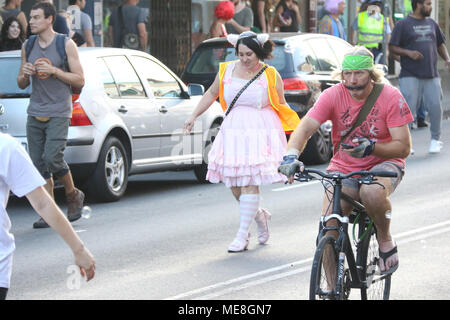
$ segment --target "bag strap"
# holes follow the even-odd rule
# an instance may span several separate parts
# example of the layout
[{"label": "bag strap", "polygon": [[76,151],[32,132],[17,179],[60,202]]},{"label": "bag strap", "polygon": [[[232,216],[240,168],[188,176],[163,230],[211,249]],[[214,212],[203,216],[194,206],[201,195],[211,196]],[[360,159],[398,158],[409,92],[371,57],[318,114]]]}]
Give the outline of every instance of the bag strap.
[{"label": "bag strap", "polygon": [[349,136],[351,132],[353,132],[355,128],[359,127],[365,120],[373,107],[381,92],[384,87],[384,83],[376,83],[363,106],[361,108],[357,118],[350,130],[343,136],[341,138],[339,142],[336,146],[335,149],[335,153],[337,153],[342,142]]},{"label": "bag strap", "polygon": [[56,36],[56,45],[57,51],[63,61],[63,65],[65,69],[65,71],[70,71],[68,62],[67,55],[65,47],[66,41],[65,42],[66,36],[67,35],[57,33]]},{"label": "bag strap", "polygon": [[252,79],[247,82],[245,86],[241,88],[241,89],[237,94],[233,100],[230,105],[227,109],[225,113],[225,116],[227,116],[231,110],[242,93],[248,88],[250,84],[258,78],[268,67],[266,64]]},{"label": "bag strap", "polygon": [[[68,63],[67,56],[65,49],[65,43],[66,35],[62,34],[56,33],[55,38],[56,36],[56,48],[59,55],[63,62],[63,65],[65,69],[65,71],[69,71],[69,67]],[[28,61],[30,55],[35,43],[37,39],[37,35],[31,35],[28,39],[25,44],[25,47],[26,61]]]},{"label": "bag strap", "polygon": [[37,38],[37,35],[31,35],[26,42],[25,47],[26,60],[28,63],[28,60],[35,42]]}]

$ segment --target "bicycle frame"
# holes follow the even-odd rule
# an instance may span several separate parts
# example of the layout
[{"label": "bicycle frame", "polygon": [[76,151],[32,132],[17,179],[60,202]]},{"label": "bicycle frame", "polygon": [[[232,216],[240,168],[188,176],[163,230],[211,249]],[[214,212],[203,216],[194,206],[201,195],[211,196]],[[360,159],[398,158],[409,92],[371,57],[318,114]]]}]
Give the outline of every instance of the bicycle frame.
[{"label": "bicycle frame", "polygon": [[[356,212],[365,214],[365,207],[360,203],[354,200],[349,196],[342,192],[342,180],[340,179],[335,180],[332,203],[332,212],[330,215],[321,217],[321,221],[323,228],[319,235],[319,239],[328,231],[333,230],[338,231],[339,235],[336,241],[336,247],[339,251],[337,268],[338,268],[337,280],[336,284],[335,293],[338,297],[341,293],[339,288],[344,288],[343,283],[345,276],[345,258],[347,258],[351,279],[350,288],[361,288],[368,287],[368,284],[364,282],[363,267],[359,265],[358,261],[356,261],[348,233],[348,227],[350,220],[348,216],[344,216],[342,212],[341,201],[343,199],[351,205]],[[332,219],[337,219],[339,222],[337,226],[326,227],[325,223]],[[359,244],[356,243],[356,257],[358,260],[359,254]]]},{"label": "bicycle frame", "polygon": [[[367,298],[367,289],[374,283],[373,278],[376,270],[372,268],[377,265],[378,258],[376,254],[370,265],[367,265],[367,256],[371,238],[376,234],[376,227],[368,216],[365,207],[359,202],[354,200],[342,191],[343,186],[342,181],[347,178],[359,176],[357,179],[360,184],[377,184],[383,186],[373,177],[396,177],[398,173],[387,171],[355,171],[347,174],[337,173],[328,173],[310,168],[306,168],[296,174],[295,180],[302,182],[310,181],[317,178],[310,175],[311,173],[322,177],[322,181],[330,182],[333,190],[324,184],[326,194],[332,194],[332,199],[330,199],[331,213],[327,210],[327,215],[322,216],[317,239],[317,245],[321,251],[316,251],[313,263],[310,290],[310,296],[316,295],[339,298],[348,298],[351,288],[361,289],[361,294]],[[335,277],[329,285],[335,286],[334,290],[328,287],[323,293],[317,286],[321,272],[320,268],[324,267],[322,259],[326,245],[333,245],[335,263],[331,264],[327,263],[328,267],[337,268],[332,271]],[[349,216],[344,216],[342,210],[341,199],[350,204],[358,216],[353,222],[355,229],[358,224],[358,239],[355,239],[356,253],[354,253],[348,232],[348,226],[351,222]],[[375,282],[389,277],[389,284],[387,293],[383,291],[383,296],[389,295],[390,285],[390,275],[376,279]],[[337,240],[335,235],[324,236],[329,231],[337,232]],[[338,222],[327,226],[327,222],[335,218]],[[346,260],[348,264],[347,270],[345,266]],[[357,218],[363,218],[357,222]]]}]

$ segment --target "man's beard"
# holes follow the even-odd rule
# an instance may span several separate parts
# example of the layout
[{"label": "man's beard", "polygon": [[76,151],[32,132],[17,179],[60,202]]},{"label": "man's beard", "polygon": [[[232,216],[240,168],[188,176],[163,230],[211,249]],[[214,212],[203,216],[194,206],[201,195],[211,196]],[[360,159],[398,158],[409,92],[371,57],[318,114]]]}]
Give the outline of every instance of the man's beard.
[{"label": "man's beard", "polygon": [[431,14],[431,9],[430,11],[426,11],[426,10],[425,8],[421,8],[421,13],[423,17],[429,17]]},{"label": "man's beard", "polygon": [[371,81],[370,77],[367,82],[363,85],[359,86],[349,86],[345,85],[346,88],[351,91],[358,91],[363,90],[368,86]]}]

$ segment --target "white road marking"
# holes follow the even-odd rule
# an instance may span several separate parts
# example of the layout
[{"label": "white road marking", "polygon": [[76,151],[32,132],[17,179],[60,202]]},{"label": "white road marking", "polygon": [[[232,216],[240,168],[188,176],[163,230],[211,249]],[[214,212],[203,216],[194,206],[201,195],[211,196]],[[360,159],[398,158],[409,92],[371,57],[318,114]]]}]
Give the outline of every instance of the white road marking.
[{"label": "white road marking", "polygon": [[[174,300],[187,299],[191,296],[191,299],[200,300],[214,299],[218,297],[255,286],[294,275],[310,271],[312,266],[301,266],[313,262],[313,257],[267,269],[236,278],[221,282],[164,299],[165,300]],[[450,220],[403,232],[392,236],[398,245],[412,242],[444,233],[450,232],[450,227],[443,228],[450,224]],[[286,269],[291,269],[296,267],[300,267],[297,269],[280,272]],[[264,276],[264,278],[253,280],[252,279]],[[211,293],[198,296],[196,295],[211,292]],[[275,272],[275,274],[267,276],[267,275]],[[433,229],[440,228],[437,230]]]},{"label": "white road marking", "polygon": [[316,180],[315,181],[311,181],[306,183],[299,183],[292,185],[287,186],[285,187],[281,187],[273,189],[272,190],[272,191],[277,192],[289,190],[312,185],[315,184],[320,183],[320,181]]},{"label": "white road marking", "polygon": [[312,262],[313,258],[309,258],[307,259],[301,260],[291,263],[272,268],[267,269],[262,271],[250,274],[233,279],[202,288],[187,292],[173,297],[167,298],[164,300],[173,300],[184,299],[188,296],[194,295],[215,289],[221,288],[235,283],[243,281],[275,272],[285,269],[294,267],[303,264]]}]

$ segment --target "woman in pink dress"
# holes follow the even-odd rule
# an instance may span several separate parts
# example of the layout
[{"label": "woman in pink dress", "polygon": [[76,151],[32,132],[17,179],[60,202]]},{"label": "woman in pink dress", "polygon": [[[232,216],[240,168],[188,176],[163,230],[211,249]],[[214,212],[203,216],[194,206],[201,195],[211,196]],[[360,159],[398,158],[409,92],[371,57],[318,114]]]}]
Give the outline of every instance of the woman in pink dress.
[{"label": "woman in pink dress", "polygon": [[[213,183],[223,182],[226,186],[231,188],[232,193],[239,202],[240,218],[240,227],[234,240],[228,247],[228,252],[239,252],[247,249],[249,242],[249,231],[252,221],[256,219],[258,230],[258,240],[260,244],[266,243],[269,237],[267,221],[271,215],[265,210],[259,208],[259,186],[285,181],[284,176],[277,172],[277,168],[285,152],[287,143],[282,124],[278,115],[271,106],[268,87],[268,73],[264,72],[247,87],[239,97],[229,113],[224,120],[208,155],[208,166],[207,179]],[[252,32],[245,32],[240,35],[230,35],[226,38],[236,47],[236,54],[240,59],[228,63],[220,68],[226,68],[224,72],[219,71],[213,83],[203,96],[193,113],[186,121],[184,127],[184,132],[189,133],[194,125],[195,119],[208,109],[215,100],[220,96],[222,105],[228,108],[237,94],[250,80],[256,76],[265,65],[262,61],[271,57],[274,44],[269,40],[267,34],[256,34]],[[280,103],[286,105],[283,88],[283,82],[276,69],[271,69],[272,74],[276,75],[276,94]]]}]

